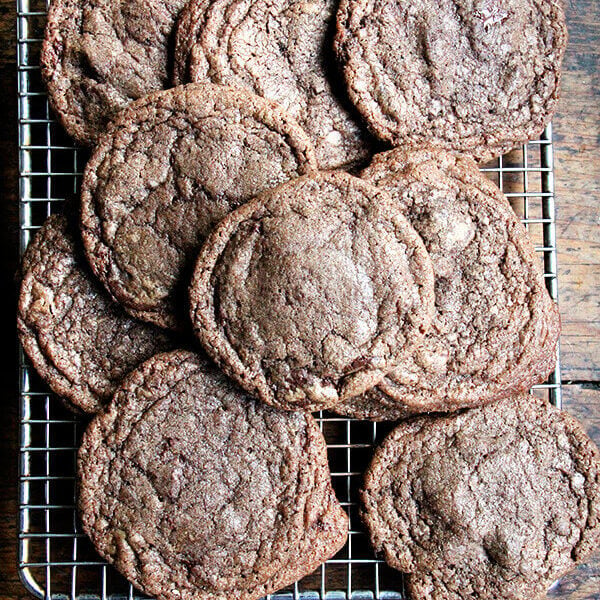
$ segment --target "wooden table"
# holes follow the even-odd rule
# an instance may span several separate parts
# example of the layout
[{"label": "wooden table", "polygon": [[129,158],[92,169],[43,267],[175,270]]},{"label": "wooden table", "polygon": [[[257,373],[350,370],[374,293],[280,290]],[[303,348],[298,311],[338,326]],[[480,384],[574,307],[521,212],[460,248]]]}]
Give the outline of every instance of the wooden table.
[{"label": "wooden table", "polygon": [[[600,445],[600,4],[597,0],[571,0],[567,7],[570,41],[565,60],[562,97],[554,122],[556,169],[556,189],[558,213],[559,285],[563,334],[561,340],[564,408],[582,421],[591,437]],[[4,405],[1,419],[0,454],[0,599],[29,598],[19,582],[16,566],[17,474],[17,450],[16,349],[14,325],[15,291],[13,277],[17,264],[17,179],[15,31],[14,0],[0,0],[0,125],[0,156],[1,172],[0,221],[4,228],[0,240],[0,289],[5,300],[2,337],[6,357],[0,367],[4,382]],[[600,600],[600,555],[561,581],[560,587],[551,592],[551,597],[573,600]]]}]

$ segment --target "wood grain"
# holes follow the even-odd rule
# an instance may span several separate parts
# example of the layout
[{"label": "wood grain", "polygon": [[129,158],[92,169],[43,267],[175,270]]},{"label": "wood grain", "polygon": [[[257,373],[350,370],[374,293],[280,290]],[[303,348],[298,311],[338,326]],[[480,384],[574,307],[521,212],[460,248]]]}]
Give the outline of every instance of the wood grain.
[{"label": "wood grain", "polygon": [[27,598],[26,594],[18,579],[16,564],[17,476],[17,445],[18,419],[15,326],[14,322],[15,306],[15,295],[13,277],[16,268],[18,243],[17,152],[15,45],[15,18],[14,3],[3,0],[0,5],[0,102],[0,223],[4,227],[0,238],[0,288],[3,300],[0,339],[4,351],[0,363],[0,376],[3,383],[2,414],[0,422],[0,599]]},{"label": "wood grain", "polygon": [[564,332],[561,341],[563,377],[565,381],[600,381],[600,100],[600,1],[571,1],[567,8],[569,43],[564,63],[562,96],[554,122],[558,252],[560,305]]},{"label": "wood grain", "polygon": [[[558,218],[559,278],[561,315],[563,323],[562,348],[563,378],[575,384],[564,385],[564,408],[581,420],[591,437],[600,445],[600,63],[600,2],[596,0],[569,1],[567,8],[570,41],[565,60],[562,98],[554,121]],[[14,0],[0,0],[0,116],[0,222],[5,226],[0,239],[0,287],[4,299],[1,338],[4,349],[0,370],[4,384],[4,400],[0,437],[0,600],[29,599],[19,580],[16,567],[17,529],[17,459],[18,409],[16,390],[16,352],[14,322],[14,289],[13,276],[17,262],[17,183],[15,29]],[[564,579],[550,594],[550,598],[568,600],[600,600],[600,556],[596,556]]]}]

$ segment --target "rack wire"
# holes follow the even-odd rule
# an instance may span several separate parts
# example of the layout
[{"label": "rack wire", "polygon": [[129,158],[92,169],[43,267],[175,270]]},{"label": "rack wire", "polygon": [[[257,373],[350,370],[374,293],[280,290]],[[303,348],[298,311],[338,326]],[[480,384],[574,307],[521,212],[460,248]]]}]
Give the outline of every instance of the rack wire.
[{"label": "rack wire", "polygon": [[[35,597],[55,600],[132,599],[141,596],[114,569],[99,558],[81,530],[75,508],[76,497],[75,468],[76,451],[83,423],[64,408],[38,377],[21,349],[19,378],[20,391],[19,570],[24,585]],[[31,237],[49,215],[60,211],[65,200],[78,194],[81,173],[86,159],[86,151],[75,146],[52,116],[40,75],[39,56],[46,14],[46,0],[17,0],[17,36],[20,186],[20,252],[24,251]],[[350,516],[349,538],[345,548],[310,576],[272,596],[272,600],[400,600],[404,597],[402,576],[388,567],[373,555],[357,516],[357,493],[362,473],[369,462],[373,447],[385,436],[392,426],[335,417],[322,412],[318,420],[327,440],[333,483],[338,497]],[[544,267],[545,280],[551,296],[557,301],[557,280],[552,132],[550,125],[540,138],[485,166],[482,170],[503,189],[531,235]],[[543,395],[556,405],[561,406],[560,364],[558,354],[556,369],[545,384],[536,386],[534,393]]]}]

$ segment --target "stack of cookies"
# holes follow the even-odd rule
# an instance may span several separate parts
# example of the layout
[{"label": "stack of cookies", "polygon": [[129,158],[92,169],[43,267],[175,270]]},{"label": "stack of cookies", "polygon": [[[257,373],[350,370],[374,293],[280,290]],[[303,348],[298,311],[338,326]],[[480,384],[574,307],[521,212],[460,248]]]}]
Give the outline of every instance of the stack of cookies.
[{"label": "stack of cookies", "polygon": [[562,6],[555,0],[341,0],[131,0],[52,0],[41,60],[52,106],[68,133],[91,149],[82,184],[78,215],[51,216],[24,253],[18,323],[22,345],[43,379],[76,412],[94,414],[79,451],[79,505],[83,527],[99,552],[142,591],[165,600],[255,600],[305,576],[343,547],[349,522],[333,491],[324,438],[310,412],[326,410],[358,419],[402,421],[375,453],[362,490],[362,516],[374,548],[392,566],[406,573],[413,600],[539,598],[556,578],[587,557],[600,543],[600,453],[574,420],[526,392],[553,370],[560,327],[557,307],[549,297],[532,243],[502,192],[476,166],[538,135],[554,113],[566,36]]}]

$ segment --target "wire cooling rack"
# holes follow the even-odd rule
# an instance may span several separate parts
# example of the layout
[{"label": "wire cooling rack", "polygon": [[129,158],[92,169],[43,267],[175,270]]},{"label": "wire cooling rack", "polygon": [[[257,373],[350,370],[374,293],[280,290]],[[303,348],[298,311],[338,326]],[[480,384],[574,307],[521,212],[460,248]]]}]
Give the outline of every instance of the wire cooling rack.
[{"label": "wire cooling rack", "polygon": [[[80,528],[75,508],[75,468],[76,450],[83,423],[66,410],[39,379],[21,349],[20,364],[20,423],[19,570],[24,584],[31,593],[40,598],[54,599],[133,598],[139,595],[117,572],[98,557]],[[17,37],[20,167],[20,253],[50,213],[60,212],[64,200],[77,195],[86,152],[76,147],[52,117],[40,76],[39,57],[46,12],[46,0],[17,0]],[[398,600],[404,597],[402,576],[374,557],[357,515],[357,490],[374,445],[391,429],[390,425],[362,422],[319,414],[319,422],[326,436],[334,489],[350,517],[350,534],[345,548],[312,575],[271,597],[278,600]],[[541,138],[488,165],[483,169],[505,192],[528,229],[543,263],[548,290],[556,301],[557,295],[552,132],[549,126]],[[560,369],[557,355],[557,367],[547,383],[536,387],[536,393],[545,395],[554,405],[561,406]]]}]

